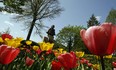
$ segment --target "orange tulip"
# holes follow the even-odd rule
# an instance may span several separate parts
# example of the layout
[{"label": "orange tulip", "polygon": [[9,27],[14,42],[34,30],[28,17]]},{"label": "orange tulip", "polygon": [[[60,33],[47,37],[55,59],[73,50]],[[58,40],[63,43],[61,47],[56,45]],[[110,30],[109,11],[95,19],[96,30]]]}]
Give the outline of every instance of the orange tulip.
[{"label": "orange tulip", "polygon": [[19,48],[11,48],[10,46],[10,48],[6,45],[1,45],[0,48],[0,63],[3,64],[9,64],[10,63],[16,58],[20,51]]},{"label": "orange tulip", "polygon": [[89,28],[86,30],[82,29],[80,32],[80,34],[82,38],[82,39],[89,50],[90,52],[96,55],[100,56],[109,55],[113,53],[116,48],[116,25],[114,25],[110,23],[105,23],[99,26],[93,26]]}]

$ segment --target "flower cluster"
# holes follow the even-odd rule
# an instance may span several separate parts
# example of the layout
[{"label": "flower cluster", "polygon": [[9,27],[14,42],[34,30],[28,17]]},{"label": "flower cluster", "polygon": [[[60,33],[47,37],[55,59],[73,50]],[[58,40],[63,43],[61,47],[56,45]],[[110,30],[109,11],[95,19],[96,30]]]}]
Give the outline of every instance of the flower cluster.
[{"label": "flower cluster", "polygon": [[[19,43],[20,42],[16,39],[12,39],[14,38],[10,35],[8,34],[2,34],[0,38],[0,45],[1,43],[0,48],[0,63],[3,64],[8,64],[12,62],[18,55],[20,53],[20,49],[19,48],[15,48],[19,46],[18,42]],[[15,43],[13,42],[16,41]],[[17,43],[16,44],[16,42],[17,42]]]}]

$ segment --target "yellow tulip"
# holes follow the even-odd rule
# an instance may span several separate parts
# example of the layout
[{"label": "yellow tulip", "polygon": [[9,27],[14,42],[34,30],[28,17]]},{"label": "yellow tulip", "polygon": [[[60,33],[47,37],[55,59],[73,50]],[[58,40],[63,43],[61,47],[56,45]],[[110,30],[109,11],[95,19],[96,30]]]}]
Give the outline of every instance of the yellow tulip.
[{"label": "yellow tulip", "polygon": [[112,55],[106,55],[108,56],[104,56],[104,58],[110,58],[108,59],[112,58]]},{"label": "yellow tulip", "polygon": [[40,45],[40,48],[43,52],[44,51],[52,50],[54,43],[50,43],[46,42],[48,43],[43,42],[38,44]]},{"label": "yellow tulip", "polygon": [[12,47],[16,48],[20,46],[21,44],[19,43],[23,40],[21,38],[11,39],[7,39],[6,37],[5,42],[5,44]]},{"label": "yellow tulip", "polygon": [[4,42],[2,38],[0,36],[0,41],[1,43]]},{"label": "yellow tulip", "polygon": [[59,55],[58,50],[51,50],[53,51],[55,56],[57,57]]},{"label": "yellow tulip", "polygon": [[56,53],[57,52],[58,54],[58,50],[51,50]]},{"label": "yellow tulip", "polygon": [[100,70],[100,65],[98,64],[94,64],[92,65],[93,69],[94,70]]},{"label": "yellow tulip", "polygon": [[33,42],[29,40],[27,41],[26,42],[27,45],[31,45],[32,43]]},{"label": "yellow tulip", "polygon": [[26,48],[22,48],[21,46],[20,50],[24,50]]},{"label": "yellow tulip", "polygon": [[62,53],[55,53],[55,57],[57,57]]},{"label": "yellow tulip", "polygon": [[5,41],[10,40],[9,38],[5,38]]},{"label": "yellow tulip", "polygon": [[20,42],[24,39],[20,37],[17,37],[15,40],[15,41]]},{"label": "yellow tulip", "polygon": [[66,51],[61,52],[64,54],[68,52]]},{"label": "yellow tulip", "polygon": [[11,46],[14,46],[16,48],[20,46],[22,44],[20,43],[23,39],[24,38],[20,38],[16,37],[18,38],[14,39],[14,44]]},{"label": "yellow tulip", "polygon": [[66,53],[68,52],[64,50],[61,48],[56,49],[58,50],[53,50],[54,53],[57,58],[60,54],[62,54]]},{"label": "yellow tulip", "polygon": [[7,39],[6,37],[5,42],[5,44],[9,46],[13,46],[14,42],[14,40],[12,39]]},{"label": "yellow tulip", "polygon": [[63,53],[63,49],[62,48],[58,48],[59,53]]},{"label": "yellow tulip", "polygon": [[33,50],[37,51],[39,48],[38,46],[33,46]]},{"label": "yellow tulip", "polygon": [[79,57],[83,57],[84,56],[84,52],[81,51],[79,52],[76,51],[76,56]]}]

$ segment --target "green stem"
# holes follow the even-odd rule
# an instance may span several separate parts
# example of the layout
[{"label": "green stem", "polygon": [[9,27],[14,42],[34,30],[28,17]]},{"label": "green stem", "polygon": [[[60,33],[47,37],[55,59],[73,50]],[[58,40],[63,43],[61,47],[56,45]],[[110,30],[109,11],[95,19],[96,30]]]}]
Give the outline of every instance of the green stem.
[{"label": "green stem", "polygon": [[3,70],[3,66],[5,65],[0,64],[0,70]]},{"label": "green stem", "polygon": [[105,70],[105,66],[103,56],[100,56],[102,68],[102,70]]}]

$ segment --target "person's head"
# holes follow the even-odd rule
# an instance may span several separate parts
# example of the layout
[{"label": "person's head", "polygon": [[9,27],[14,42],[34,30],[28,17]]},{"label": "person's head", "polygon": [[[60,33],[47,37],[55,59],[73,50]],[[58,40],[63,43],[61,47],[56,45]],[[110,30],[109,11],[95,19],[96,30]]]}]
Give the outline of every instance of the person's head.
[{"label": "person's head", "polygon": [[52,25],[51,28],[55,28],[55,25]]}]

